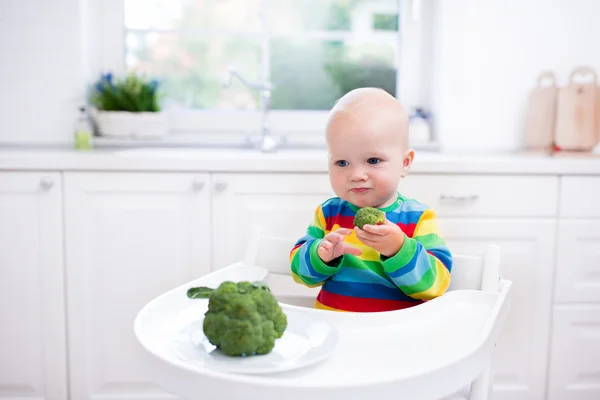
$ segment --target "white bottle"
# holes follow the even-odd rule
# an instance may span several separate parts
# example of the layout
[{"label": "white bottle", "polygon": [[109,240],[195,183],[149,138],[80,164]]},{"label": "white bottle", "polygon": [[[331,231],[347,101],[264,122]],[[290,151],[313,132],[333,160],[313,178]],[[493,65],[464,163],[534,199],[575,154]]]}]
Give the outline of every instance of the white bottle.
[{"label": "white bottle", "polygon": [[75,126],[75,130],[74,145],[75,149],[80,150],[89,150],[93,148],[93,142],[92,144],[93,134],[93,129],[87,114],[86,108],[82,106],[79,109],[79,114]]}]

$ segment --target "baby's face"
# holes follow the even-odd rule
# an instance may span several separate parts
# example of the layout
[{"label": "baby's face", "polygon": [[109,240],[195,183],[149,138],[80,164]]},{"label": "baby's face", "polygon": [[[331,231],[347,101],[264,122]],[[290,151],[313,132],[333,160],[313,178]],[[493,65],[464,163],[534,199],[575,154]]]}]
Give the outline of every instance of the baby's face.
[{"label": "baby's face", "polygon": [[[337,196],[359,207],[385,207],[395,202],[399,182],[412,160],[412,151],[408,150],[404,132],[398,132],[399,127],[380,119],[375,114],[373,118],[363,113],[359,118],[348,113],[340,113],[331,118],[327,127],[327,138],[329,153],[329,172],[331,185]],[[410,159],[407,165],[407,155]]]}]

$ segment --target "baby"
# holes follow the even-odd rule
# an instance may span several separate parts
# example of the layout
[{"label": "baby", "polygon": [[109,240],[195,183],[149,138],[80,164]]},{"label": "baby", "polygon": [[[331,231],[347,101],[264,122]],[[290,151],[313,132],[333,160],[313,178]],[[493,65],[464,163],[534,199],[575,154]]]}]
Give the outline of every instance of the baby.
[{"label": "baby", "polygon": [[[309,287],[322,286],[315,303],[316,308],[339,311],[364,312],[390,311],[410,307],[444,294],[449,286],[452,256],[438,230],[434,211],[418,201],[402,196],[398,191],[399,180],[406,176],[414,157],[414,151],[408,146],[408,116],[399,102],[385,91],[373,88],[361,88],[349,92],[338,101],[330,113],[326,127],[326,137],[329,155],[329,173],[331,186],[337,197],[328,199],[316,208],[313,222],[309,226],[305,235],[297,241],[290,254],[291,269],[295,281]],[[362,229],[353,225],[357,209],[368,206],[377,208],[385,213],[385,221],[379,225],[365,225]]]}]

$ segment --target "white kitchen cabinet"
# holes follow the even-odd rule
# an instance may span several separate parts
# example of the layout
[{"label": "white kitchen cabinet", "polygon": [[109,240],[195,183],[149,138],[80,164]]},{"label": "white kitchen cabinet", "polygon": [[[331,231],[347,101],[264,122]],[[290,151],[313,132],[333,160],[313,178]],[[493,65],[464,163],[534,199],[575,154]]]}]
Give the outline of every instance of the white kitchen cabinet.
[{"label": "white kitchen cabinet", "polygon": [[466,254],[481,254],[487,244],[498,244],[502,249],[501,276],[512,281],[512,306],[498,341],[493,362],[494,400],[544,400],[545,392],[552,300],[552,287],[556,225],[555,220],[531,219],[463,219],[439,218],[441,234],[445,237],[452,252]]},{"label": "white kitchen cabinet", "polygon": [[165,399],[172,397],[147,380],[138,369],[136,352],[140,350],[133,333],[133,321],[138,311],[148,302],[160,294],[209,272],[210,254],[211,249],[209,175],[204,173],[66,173],[64,178],[69,360],[70,364],[70,394],[72,399],[119,400]]},{"label": "white kitchen cabinet", "polygon": [[[254,226],[260,223],[272,235],[297,238],[304,234],[317,205],[333,195],[327,173],[205,173],[65,172],[63,182],[59,173],[1,172],[0,177],[0,318],[0,399],[22,397],[65,400],[69,386],[71,400],[153,400],[173,398],[147,380],[138,370],[135,351],[140,351],[133,335],[133,320],[137,312],[154,297],[174,287],[243,258]],[[491,242],[502,246],[503,276],[513,281],[512,307],[497,346],[494,362],[494,400],[544,400],[547,387],[549,400],[600,398],[596,355],[600,345],[597,332],[600,299],[595,246],[600,221],[588,220],[593,211],[594,188],[592,180],[581,181],[571,177],[567,185],[558,185],[559,177],[412,174],[399,186],[400,191],[436,208],[441,230],[454,253],[479,253]],[[506,203],[502,193],[517,193],[518,200]],[[581,195],[581,183],[588,183],[586,195]],[[68,342],[65,333],[65,312],[67,316]],[[550,378],[546,377],[550,360]]]},{"label": "white kitchen cabinet", "polygon": [[600,193],[598,189],[600,178],[596,176],[590,177],[571,176],[562,178],[560,198],[560,211],[555,288],[552,339],[550,350],[550,364],[548,382],[548,400],[595,400],[600,398],[600,302],[600,252],[598,248],[600,240],[600,222],[598,208]]},{"label": "white kitchen cabinet", "polygon": [[555,306],[553,317],[553,328],[547,400],[595,400],[600,399],[600,364],[598,360],[600,356],[600,304],[580,304],[578,305],[559,305]]},{"label": "white kitchen cabinet", "polygon": [[561,178],[560,204],[560,208],[559,212],[561,217],[565,218],[596,218],[600,217],[600,186],[600,176],[566,176]]},{"label": "white kitchen cabinet", "polygon": [[242,259],[247,248],[253,227],[260,224],[270,235],[299,239],[305,233],[308,226],[312,222],[316,207],[334,194],[330,187],[328,175],[321,173],[313,174],[309,173],[289,174],[268,173],[236,174],[221,173],[213,175],[212,223],[214,236],[213,249],[213,268],[221,268]]},{"label": "white kitchen cabinet", "polygon": [[0,399],[26,399],[62,400],[67,397],[67,382],[63,253],[61,175],[54,172],[1,172],[0,178]]},{"label": "white kitchen cabinet", "polygon": [[559,231],[557,253],[557,269],[554,302],[559,303],[575,303],[579,302],[586,303],[600,302],[600,219],[581,220],[573,219],[562,219],[559,223]]}]

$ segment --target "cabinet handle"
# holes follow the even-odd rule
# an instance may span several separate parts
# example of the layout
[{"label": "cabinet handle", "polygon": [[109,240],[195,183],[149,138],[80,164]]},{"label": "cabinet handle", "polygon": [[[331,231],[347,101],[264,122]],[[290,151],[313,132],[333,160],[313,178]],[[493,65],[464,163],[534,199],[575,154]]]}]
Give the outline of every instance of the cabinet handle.
[{"label": "cabinet handle", "polygon": [[51,178],[47,177],[43,177],[40,181],[39,186],[41,190],[46,191],[50,190],[53,187],[54,183]]},{"label": "cabinet handle", "polygon": [[219,192],[220,192],[226,189],[227,187],[227,183],[225,182],[216,182],[215,185],[215,190]]},{"label": "cabinet handle", "polygon": [[455,202],[469,202],[477,200],[479,197],[479,195],[456,196],[452,195],[447,195],[441,194],[440,196],[440,200],[442,201]]},{"label": "cabinet handle", "polygon": [[192,185],[192,189],[195,191],[200,191],[204,188],[205,184],[205,183],[203,180],[197,179],[193,181]]}]

